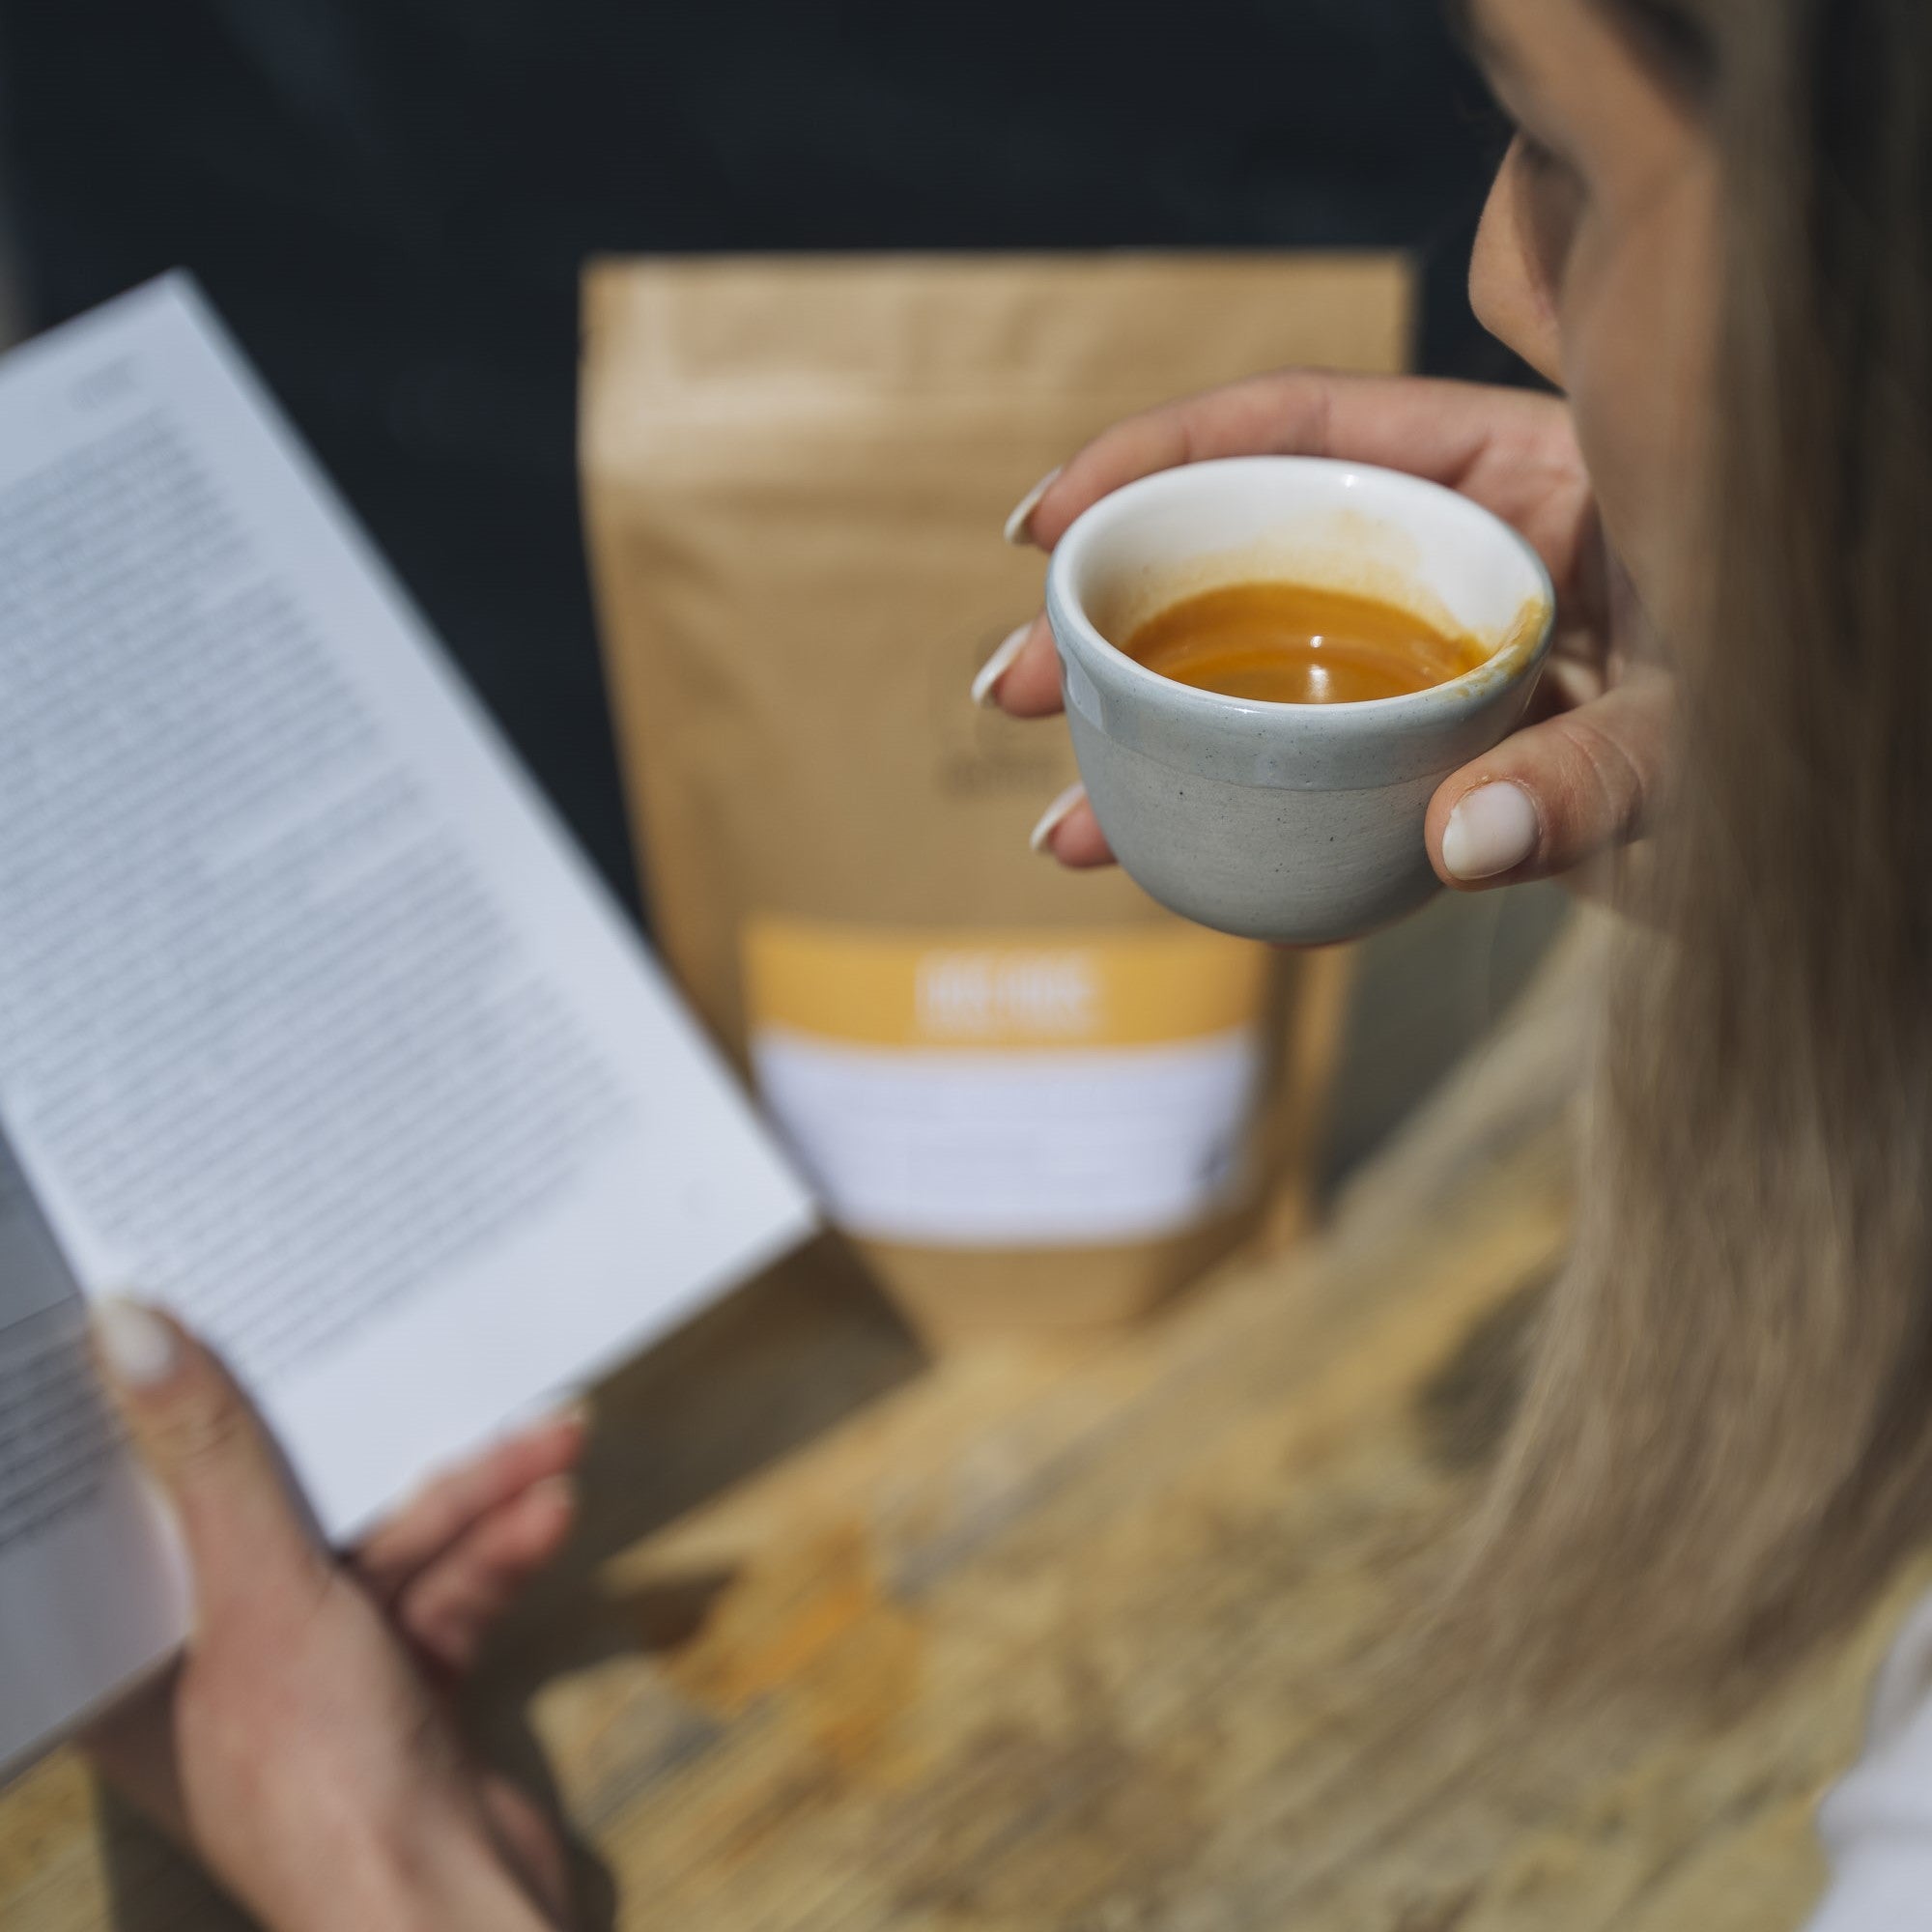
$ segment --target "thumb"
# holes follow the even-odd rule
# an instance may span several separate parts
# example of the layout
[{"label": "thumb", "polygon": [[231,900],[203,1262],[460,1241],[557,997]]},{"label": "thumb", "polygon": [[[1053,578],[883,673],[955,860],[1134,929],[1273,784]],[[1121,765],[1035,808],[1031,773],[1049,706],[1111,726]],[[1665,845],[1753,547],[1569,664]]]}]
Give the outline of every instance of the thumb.
[{"label": "thumb", "polygon": [[294,1489],[279,1452],[249,1401],[217,1358],[169,1317],[135,1301],[114,1299],[97,1306],[93,1317],[96,1359],[145,1464],[177,1517],[194,1574],[198,1612],[204,1627],[220,1618],[228,1605],[280,1586],[318,1587],[327,1575],[327,1558]]},{"label": "thumb", "polygon": [[1444,883],[1466,891],[1560,875],[1616,846],[1643,836],[1662,782],[1674,700],[1673,682],[1664,671],[1646,668],[1631,674],[1603,696],[1518,732],[1478,762],[1454,775],[1437,790],[1427,816],[1427,841],[1433,864]]}]

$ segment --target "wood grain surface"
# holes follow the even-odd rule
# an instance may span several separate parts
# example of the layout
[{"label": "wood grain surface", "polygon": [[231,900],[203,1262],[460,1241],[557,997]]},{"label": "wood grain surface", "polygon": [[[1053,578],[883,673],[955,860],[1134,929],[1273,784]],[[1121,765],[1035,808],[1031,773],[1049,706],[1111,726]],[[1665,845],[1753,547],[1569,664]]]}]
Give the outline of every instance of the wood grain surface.
[{"label": "wood grain surface", "polygon": [[[1507,1410],[1513,1337],[1567,1237],[1580,963],[1573,947],[1514,1021],[1355,1182],[1321,1241],[1225,1274],[1152,1326],[1122,1341],[926,1363],[862,1285],[810,1301],[776,1279],[605,1392],[582,1544],[500,1646],[475,1704],[484,1742],[548,1783],[581,1842],[585,1923],[704,1932],[1775,1932],[1801,1924],[1822,1876],[1810,1831],[1816,1796],[1855,1751],[1865,1683],[1911,1577],[1863,1632],[1724,1729],[1692,1711],[1571,1726],[1537,1752],[1496,1755],[1468,1721],[1417,1721],[1370,1662],[1410,1586],[1405,1560],[1465,1492]],[[0,1801],[0,1924],[14,1932],[232,1924],[182,1861],[98,1803],[79,1766],[56,1759]]]}]

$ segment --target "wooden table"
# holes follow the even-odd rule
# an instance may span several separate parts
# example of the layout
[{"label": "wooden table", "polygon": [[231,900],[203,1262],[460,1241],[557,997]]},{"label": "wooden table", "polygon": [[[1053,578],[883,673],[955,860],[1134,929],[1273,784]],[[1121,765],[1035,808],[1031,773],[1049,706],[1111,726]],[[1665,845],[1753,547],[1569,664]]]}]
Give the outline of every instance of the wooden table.
[{"label": "wooden table", "polygon": [[[1800,1924],[1820,1880],[1809,1817],[1819,1790],[1854,1751],[1865,1682],[1911,1578],[1864,1633],[1722,1733],[1695,1718],[1570,1729],[1543,1762],[1477,1770],[1470,1737],[1451,1725],[1406,1726],[1362,1662],[1392,1613],[1403,1553],[1465,1492],[1506,1405],[1510,1335],[1563,1251],[1570,1196],[1564,1112],[1577,1077],[1575,974],[1563,970],[1351,1188],[1320,1244],[1231,1271],[1147,1332],[1103,1347],[980,1355],[931,1367],[865,1290],[778,1278],[634,1372],[604,1400],[583,1548],[505,1642],[478,1703],[490,1744],[548,1778],[582,1841],[587,1923],[710,1932],[1770,1932]],[[82,1771],[57,1760],[0,1801],[0,1922],[11,1932],[232,1923],[174,1856],[98,1807]]]}]

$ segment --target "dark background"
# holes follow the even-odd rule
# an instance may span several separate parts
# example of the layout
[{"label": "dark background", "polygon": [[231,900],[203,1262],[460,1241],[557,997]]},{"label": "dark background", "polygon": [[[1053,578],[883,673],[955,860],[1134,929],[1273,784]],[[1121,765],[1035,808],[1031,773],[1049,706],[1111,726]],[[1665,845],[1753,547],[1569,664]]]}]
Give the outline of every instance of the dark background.
[{"label": "dark background", "polygon": [[1418,365],[1479,378],[1512,373],[1470,318],[1463,287],[1475,220],[1501,139],[1433,0],[1197,0],[1185,7],[780,0],[0,0],[0,149],[29,327],[53,323],[178,264],[199,274],[611,882],[636,903],[580,546],[573,451],[578,269],[596,251],[1406,245],[1424,262],[1428,296]]}]

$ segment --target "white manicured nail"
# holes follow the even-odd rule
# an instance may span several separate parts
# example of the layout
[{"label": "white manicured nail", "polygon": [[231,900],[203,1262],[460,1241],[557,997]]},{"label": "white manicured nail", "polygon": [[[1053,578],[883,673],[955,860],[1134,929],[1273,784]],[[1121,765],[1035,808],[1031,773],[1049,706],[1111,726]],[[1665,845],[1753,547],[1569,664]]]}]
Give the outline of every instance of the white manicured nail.
[{"label": "white manicured nail", "polygon": [[581,1501],[581,1490],[577,1479],[566,1474],[545,1478],[526,1492],[523,1500],[526,1506],[532,1499],[541,1497],[552,1509],[565,1513],[575,1513]]},{"label": "white manicured nail", "polygon": [[1030,622],[1021,625],[1009,635],[980,670],[973,683],[971,695],[974,704],[984,707],[991,703],[1000,681],[1017,659],[1033,629]]},{"label": "white manicured nail", "polygon": [[149,1388],[167,1380],[176,1367],[178,1351],[174,1331],[149,1309],[129,1299],[117,1297],[98,1303],[92,1313],[93,1329],[99,1357],[108,1374],[123,1386],[135,1389]]},{"label": "white manicured nail", "polygon": [[1076,782],[1059,795],[1049,807],[1033,832],[1030,842],[1035,854],[1048,854],[1053,837],[1071,812],[1086,800],[1087,794],[1083,783]]},{"label": "white manicured nail", "polygon": [[1061,467],[1056,467],[1043,477],[1025,495],[1007,520],[1004,531],[1005,540],[1009,546],[1022,547],[1030,540],[1030,522],[1041,499],[1062,473]]},{"label": "white manicured nail", "polygon": [[1541,832],[1535,804],[1523,790],[1512,783],[1497,781],[1470,792],[1455,807],[1443,836],[1443,861],[1450,873],[1460,880],[1478,881],[1498,876],[1521,866],[1535,851]]}]

